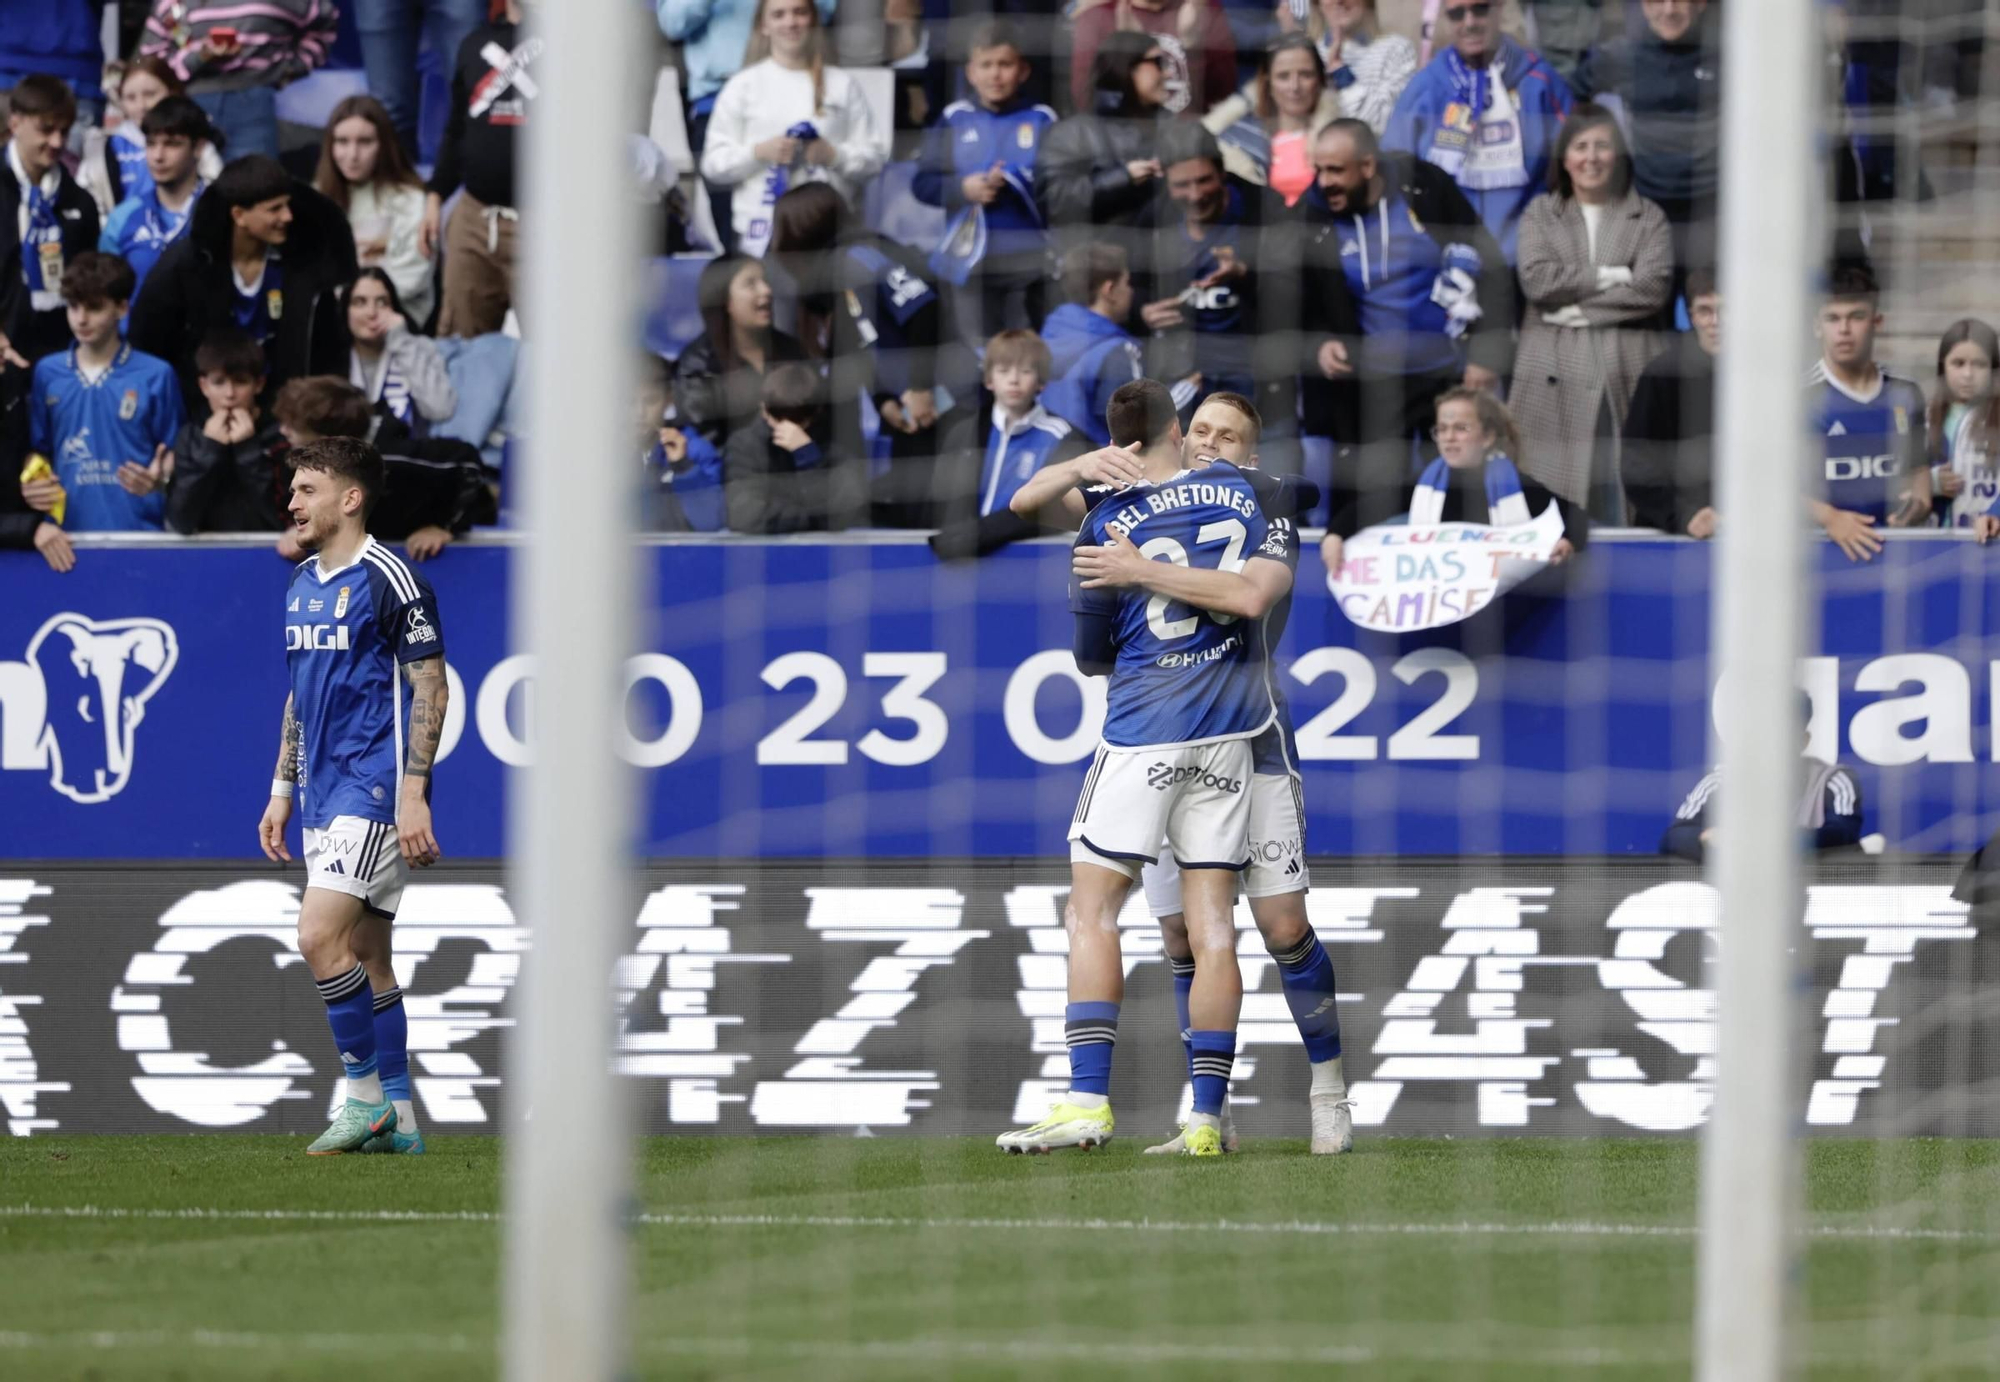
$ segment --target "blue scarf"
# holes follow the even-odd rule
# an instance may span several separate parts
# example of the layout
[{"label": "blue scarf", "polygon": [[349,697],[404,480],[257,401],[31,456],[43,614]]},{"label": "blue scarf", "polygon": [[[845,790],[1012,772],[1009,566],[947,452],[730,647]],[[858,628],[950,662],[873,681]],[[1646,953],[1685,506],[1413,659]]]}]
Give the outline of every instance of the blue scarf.
[{"label": "blue scarf", "polygon": [[[1444,169],[1456,181],[1475,190],[1525,185],[1528,179],[1525,167],[1516,175],[1497,176],[1491,173],[1466,175],[1464,166],[1479,138],[1479,124],[1491,101],[1492,82],[1507,83],[1510,72],[1518,76],[1525,54],[1512,39],[1502,37],[1501,44],[1485,67],[1475,69],[1453,48],[1447,48],[1441,56],[1453,85],[1449,108],[1461,107],[1470,113],[1464,126],[1440,123],[1434,133],[1429,151],[1418,150],[1420,157]],[[1521,130],[1525,157],[1526,135],[1524,113],[1516,101],[1515,119]]]},{"label": "blue scarf", "polygon": [[[941,243],[929,258],[930,267],[944,279],[956,286],[964,286],[987,254],[988,239],[984,206],[969,202],[950,220]],[[1002,169],[1002,176],[1027,210],[1038,229],[1045,224],[1029,183],[1030,173],[1012,168]]]},{"label": "blue scarf", "polygon": [[761,258],[768,248],[773,231],[773,218],[775,203],[787,189],[792,175],[806,167],[805,147],[821,136],[812,123],[801,121],[785,130],[785,136],[799,142],[799,150],[791,164],[771,167],[765,177],[762,195],[762,206],[741,238],[739,248],[748,256]]},{"label": "blue scarf", "polygon": [[[23,190],[27,217],[26,233],[21,238],[23,271],[33,308],[39,312],[61,307],[60,285],[64,264],[60,221],[54,199],[44,193],[39,183],[29,182],[17,175]],[[18,167],[10,147],[10,163]]]},{"label": "blue scarf", "polygon": [[170,211],[160,202],[158,186],[149,186],[140,197],[142,224],[138,234],[133,237],[133,245],[150,247],[157,253],[184,234],[191,220],[194,207],[208,183],[198,179],[193,194],[184,208],[178,212]]},{"label": "blue scarf", "polygon": [[[1517,468],[1506,454],[1496,453],[1488,457],[1483,467],[1483,477],[1488,506],[1488,525],[1498,527],[1509,527],[1531,521]],[[1415,526],[1434,526],[1442,522],[1445,496],[1450,487],[1450,467],[1441,455],[1427,466],[1415,487],[1407,522]]]}]

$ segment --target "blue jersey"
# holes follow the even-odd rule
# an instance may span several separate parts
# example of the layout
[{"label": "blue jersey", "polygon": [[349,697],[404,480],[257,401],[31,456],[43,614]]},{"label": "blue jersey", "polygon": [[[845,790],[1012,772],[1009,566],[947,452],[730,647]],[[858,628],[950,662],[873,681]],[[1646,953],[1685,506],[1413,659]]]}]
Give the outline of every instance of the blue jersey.
[{"label": "blue jersey", "polygon": [[436,598],[425,579],[371,536],[351,565],[322,575],[317,556],[297,566],[285,599],[285,643],[294,713],[302,728],[298,781],[303,825],[322,830],[340,815],[393,824],[405,754],[403,741],[412,691],[401,673],[401,665],[445,654]]},{"label": "blue jersey", "polygon": [[[1372,374],[1421,374],[1453,368],[1459,363],[1455,346],[1447,331],[1449,316],[1431,297],[1438,275],[1445,266],[1444,251],[1418,219],[1407,198],[1393,189],[1368,212],[1338,219],[1335,234],[1347,287],[1358,311],[1362,338],[1359,364]],[[1322,196],[1315,188],[1308,196]]]},{"label": "blue jersey", "polygon": [[185,418],[181,389],[171,365],[122,343],[108,370],[91,380],[79,369],[76,346],[37,361],[33,372],[29,416],[32,447],[48,457],[67,495],[63,526],[73,532],[160,530],[163,526],[166,496],[161,489],[141,498],[123,489],[116,477],[119,466],[128,461],[144,468],[152,463],[157,446],[171,445]]},{"label": "blue jersey", "polygon": [[1836,508],[1869,515],[1882,523],[1895,513],[1915,471],[1926,464],[1925,401],[1917,385],[1880,370],[1874,390],[1865,397],[1851,392],[1833,380],[1822,361],[1814,365],[1809,384],[1814,429],[1822,436],[1824,471],[1822,498]]},{"label": "blue jersey", "polygon": [[[1204,743],[1257,735],[1273,723],[1276,711],[1265,630],[1268,620],[1246,622],[1203,611],[1142,590],[1084,590],[1072,584],[1072,611],[1112,618],[1116,661],[1109,682],[1103,742],[1116,749]],[[1148,557],[1235,572],[1253,555],[1296,561],[1296,540],[1291,525],[1268,522],[1244,473],[1224,461],[1159,483],[1118,491],[1100,501],[1083,522],[1076,544],[1102,544],[1111,531],[1122,531]]]},{"label": "blue jersey", "polygon": [[190,223],[195,204],[207,184],[199,181],[186,205],[177,211],[165,207],[159,199],[158,190],[150,181],[144,191],[128,197],[113,210],[102,228],[98,249],[125,258],[134,270],[136,282],[133,298],[168,245],[185,234]]},{"label": "blue jersey", "polygon": [[268,252],[260,279],[246,288],[232,273],[231,314],[235,325],[262,345],[274,334],[283,311],[283,274],[281,256],[274,250]]},{"label": "blue jersey", "polygon": [[1000,167],[1015,176],[985,209],[989,253],[1015,253],[1039,248],[1047,243],[1047,232],[1040,210],[1023,191],[1032,188],[1037,154],[1043,137],[1059,119],[1053,109],[1018,96],[999,111],[988,108],[973,99],[949,103],[926,134],[913,191],[919,200],[954,211],[965,205],[960,185],[966,177]]}]

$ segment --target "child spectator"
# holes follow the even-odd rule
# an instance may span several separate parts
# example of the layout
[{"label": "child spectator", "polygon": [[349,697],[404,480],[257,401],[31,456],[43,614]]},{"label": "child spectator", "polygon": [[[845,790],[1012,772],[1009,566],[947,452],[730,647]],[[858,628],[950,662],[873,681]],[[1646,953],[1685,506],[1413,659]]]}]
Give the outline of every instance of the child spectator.
[{"label": "child spectator", "polygon": [[1009,513],[1009,501],[1024,482],[1047,463],[1070,459],[1090,449],[1071,424],[1047,410],[1040,397],[1052,374],[1051,352],[1040,337],[1025,329],[999,332],[986,345],[983,382],[992,399],[991,410],[978,420],[982,456],[977,511],[981,517]]},{"label": "child spectator", "polygon": [[878,130],[861,86],[849,72],[828,63],[828,38],[811,0],[760,0],[743,68],[723,87],[707,130],[700,171],[711,183],[734,187],[729,213],[742,252],[761,258],[772,238],[776,203],[788,188],[804,182],[830,182],[844,203],[853,204],[865,183],[880,171],[888,156],[888,132]]},{"label": "child spectator", "polygon": [[142,117],[147,175],[141,189],[118,204],[107,220],[97,246],[101,251],[117,254],[133,266],[137,284],[141,285],[168,245],[182,236],[190,225],[195,201],[207,185],[198,169],[213,156],[214,132],[205,112],[186,96],[168,96]]},{"label": "child spectator", "polygon": [[1049,350],[1051,377],[1040,398],[1041,407],[1066,421],[1101,447],[1110,444],[1105,411],[1112,393],[1123,384],[1144,376],[1144,359],[1141,345],[1123,326],[1131,314],[1134,293],[1126,252],[1115,244],[1092,243],[1079,246],[1065,256],[1060,282],[1069,300],[1051,312],[1040,333]]},{"label": "child spectator", "polygon": [[284,489],[290,473],[283,454],[289,447],[275,419],[264,413],[257,401],[265,380],[263,351],[254,340],[234,328],[216,331],[196,351],[200,389],[210,411],[205,421],[184,423],[174,444],[174,475],[167,494],[166,521],[170,530],[188,535],[206,531],[273,532],[288,526]]},{"label": "child spectator", "polygon": [[63,505],[61,523],[70,532],[160,530],[165,508],[164,490],[173,474],[172,443],[185,415],[170,365],[130,347],[118,332],[133,291],[132,267],[116,257],[91,250],[79,256],[64,272],[61,288],[73,343],[67,351],[45,357],[35,365],[29,401],[30,443],[55,466],[54,480],[24,483],[23,494],[32,508],[51,513]]},{"label": "child spectator", "polygon": [[1808,378],[1809,406],[1815,430],[1822,438],[1823,481],[1808,498],[1809,511],[1851,561],[1869,561],[1882,544],[1877,526],[1920,526],[1928,523],[1932,507],[1922,422],[1928,408],[1919,387],[1882,369],[1875,359],[1876,338],[1882,324],[1878,286],[1871,268],[1847,262],[1834,268],[1814,324],[1824,352]]},{"label": "child spectator", "polygon": [[[143,127],[144,118],[165,99],[186,96],[185,84],[162,60],[152,57],[135,57],[125,67],[114,91],[123,120],[113,129],[93,128],[87,132],[77,172],[78,182],[95,198],[101,214],[108,217],[117,206],[131,198],[144,195],[154,180],[147,163],[147,139]],[[210,181],[221,171],[221,157],[212,145],[201,153],[200,177]]]},{"label": "child spectator", "polygon": [[[702,432],[685,424],[678,410],[675,388],[668,362],[649,352],[642,357],[637,423],[643,470],[649,482],[642,493],[641,529],[654,532],[721,531],[726,525],[723,499],[721,454]],[[762,373],[753,376],[761,393]]]},{"label": "child spectator", "polygon": [[191,410],[200,406],[193,352],[213,330],[233,324],[264,346],[268,390],[309,372],[347,372],[350,345],[342,294],[356,275],[353,241],[344,217],[329,200],[289,176],[275,159],[255,156],[233,160],[196,204],[189,231],[166,248],[134,306],[129,332],[136,346],[171,361],[182,378],[184,396]]},{"label": "child spectator", "polygon": [[70,344],[63,292],[65,266],[96,247],[100,226],[97,207],[59,160],[76,117],[77,101],[69,86],[55,76],[33,75],[23,78],[10,92],[5,176],[0,176],[0,332],[18,353],[31,362]]},{"label": "child spectator", "polygon": [[1686,303],[1692,329],[1675,340],[1639,374],[1624,421],[1621,465],[1634,525],[1706,540],[1717,532],[1713,469],[1716,360],[1721,344],[1722,305],[1713,269],[1698,265],[1686,277]]},{"label": "child spectator", "polygon": [[457,408],[457,395],[445,363],[434,340],[410,331],[394,283],[382,268],[363,269],[347,292],[347,315],[351,340],[349,380],[382,416],[417,436],[428,432],[429,424],[449,419]]},{"label": "child spectator", "polygon": [[437,250],[443,200],[462,190],[447,230],[438,333],[471,338],[501,330],[512,307],[518,214],[515,188],[516,146],[537,88],[531,70],[543,47],[539,40],[520,41],[521,0],[505,0],[502,17],[475,30],[458,49],[452,76],[451,105],[428,194],[418,250],[426,260]]},{"label": "child spectator", "polygon": [[338,6],[331,0],[260,0],[254,4],[204,3],[200,0],[155,0],[140,43],[140,55],[161,58],[181,79],[224,136],[228,148],[238,157],[256,154],[275,158],[279,152],[276,89],[307,75],[324,64],[337,36]]},{"label": "child spectator", "polygon": [[730,529],[740,533],[774,534],[843,529],[864,522],[868,511],[867,482],[855,461],[830,450],[822,440],[829,432],[821,382],[809,366],[788,363],[772,369],[764,380],[761,418],[731,438],[724,459],[724,497]]},{"label": "child spectator", "polygon": [[996,19],[974,29],[964,73],[974,99],[951,102],[927,133],[913,190],[919,200],[945,208],[952,216],[943,247],[932,263],[957,286],[953,296],[959,326],[974,344],[996,331],[1030,326],[1046,315],[1043,299],[1049,275],[1049,235],[1032,187],[1040,140],[1058,118],[1050,107],[1035,103],[1022,91],[1031,69],[1012,26]]},{"label": "child spectator", "polygon": [[757,420],[765,375],[778,364],[808,360],[806,348],[796,337],[773,327],[773,293],[761,260],[725,255],[704,266],[696,292],[706,330],[680,356],[673,371],[673,394],[681,419],[719,453],[733,433]]},{"label": "child spectator", "polygon": [[1995,445],[2000,442],[2000,397],[1995,394],[1994,370],[2000,366],[2000,338],[1989,324],[1975,319],[1954,322],[1939,338],[1936,379],[1926,416],[1935,511],[1946,527],[1979,527],[1978,520],[1993,510],[2000,495],[2000,471],[1996,471]]},{"label": "child spectator", "polygon": [[421,244],[426,206],[426,191],[392,126],[387,108],[370,95],[355,95],[336,104],[329,119],[314,180],[314,187],[346,213],[356,246],[357,262],[364,268],[381,267],[393,283],[408,318],[420,329],[429,320],[435,300],[434,263]]}]

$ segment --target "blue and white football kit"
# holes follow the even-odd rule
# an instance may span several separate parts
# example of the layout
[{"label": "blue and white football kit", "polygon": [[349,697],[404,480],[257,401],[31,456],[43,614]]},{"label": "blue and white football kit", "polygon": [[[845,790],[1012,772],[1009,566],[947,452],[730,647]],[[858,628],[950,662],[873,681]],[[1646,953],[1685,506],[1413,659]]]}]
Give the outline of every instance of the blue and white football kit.
[{"label": "blue and white football kit", "polygon": [[[1181,866],[1241,870],[1247,863],[1253,740],[1275,723],[1277,708],[1264,672],[1262,621],[1245,623],[1139,590],[1083,590],[1072,590],[1072,610],[1080,616],[1109,619],[1116,662],[1110,676],[1102,743],[1089,770],[1069,834],[1073,860],[1113,868],[1137,880],[1143,865],[1159,858],[1163,837]],[[1272,539],[1271,528],[1249,483],[1235,466],[1219,462],[1160,483],[1123,490],[1102,499],[1084,521],[1076,543],[1102,544],[1113,530],[1123,532],[1146,557],[1237,572]]]},{"label": "blue and white football kit", "polygon": [[80,365],[76,345],[35,362],[28,413],[31,444],[49,459],[66,494],[67,508],[62,525],[72,532],[161,530],[167,497],[160,489],[144,497],[131,494],[116,479],[122,463],[149,466],[159,445],[171,445],[185,418],[181,389],[170,364],[122,343],[108,368],[93,377]]},{"label": "blue and white football kit", "polygon": [[1865,514],[1884,524],[1899,508],[1913,474],[1926,464],[1926,401],[1917,385],[1878,369],[1874,390],[1862,395],[1848,389],[1832,376],[1823,360],[1816,363],[1809,376],[1809,401],[1816,430],[1821,434],[1824,477],[1822,496],[1834,508]]},{"label": "blue and white football kit", "polygon": [[357,896],[369,912],[388,919],[396,914],[407,873],[398,842],[396,814],[405,755],[404,736],[412,693],[402,666],[445,653],[436,599],[427,581],[387,548],[369,537],[352,564],[324,573],[316,556],[298,565],[286,595],[285,640],[294,714],[301,727],[297,785],[309,886]]}]

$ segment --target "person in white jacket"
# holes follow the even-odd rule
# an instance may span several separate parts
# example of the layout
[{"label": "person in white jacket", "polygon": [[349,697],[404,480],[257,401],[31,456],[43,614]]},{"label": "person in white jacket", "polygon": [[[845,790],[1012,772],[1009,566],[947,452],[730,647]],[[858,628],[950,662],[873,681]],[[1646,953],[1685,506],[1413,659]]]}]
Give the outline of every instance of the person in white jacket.
[{"label": "person in white jacket", "polygon": [[403,308],[419,327],[428,321],[436,295],[435,263],[420,245],[427,197],[424,183],[414,170],[396,136],[386,107],[373,96],[355,95],[338,102],[328,121],[313,185],[345,211],[354,236],[359,265],[381,268],[394,284]]},{"label": "person in white jacket", "polygon": [[451,418],[457,407],[457,394],[436,341],[410,331],[394,286],[383,268],[363,268],[348,291],[347,304],[351,342],[349,382],[364,393],[377,412],[400,423],[416,436],[428,435],[431,425]]},{"label": "person in white jacket", "polygon": [[712,183],[732,188],[731,220],[743,252],[761,257],[770,240],[771,207],[787,187],[805,181],[827,181],[852,205],[858,205],[863,185],[880,171],[888,156],[888,135],[877,124],[859,83],[851,74],[827,62],[827,38],[812,0],[760,0],[743,68],[723,86],[709,124],[701,162],[701,174]]}]

